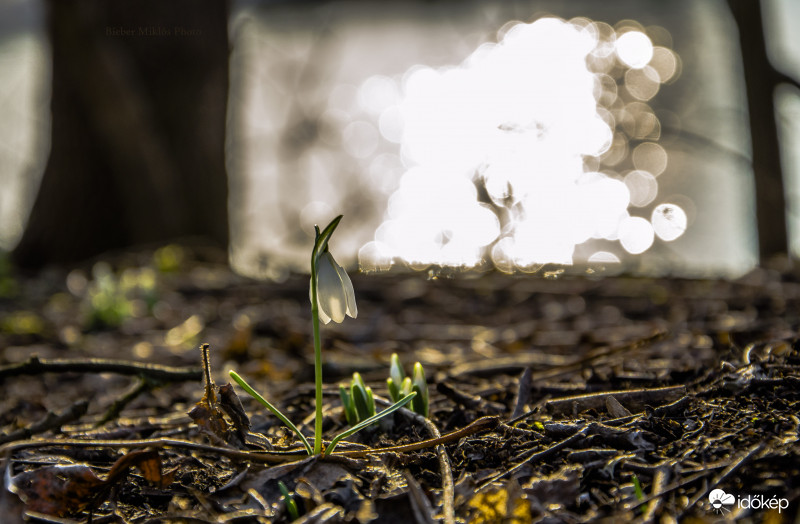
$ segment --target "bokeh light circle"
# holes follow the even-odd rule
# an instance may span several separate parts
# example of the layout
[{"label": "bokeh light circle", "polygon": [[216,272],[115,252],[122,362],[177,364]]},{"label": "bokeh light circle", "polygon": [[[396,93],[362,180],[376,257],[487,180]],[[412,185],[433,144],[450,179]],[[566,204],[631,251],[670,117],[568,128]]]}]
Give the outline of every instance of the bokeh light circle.
[{"label": "bokeh light circle", "polygon": [[661,203],[653,210],[651,220],[656,235],[661,239],[667,242],[672,241],[682,236],[686,230],[688,222],[687,215],[681,207],[671,203]]},{"label": "bokeh light circle", "polygon": [[644,207],[651,203],[657,195],[658,191],[658,183],[655,177],[651,173],[641,170],[635,170],[628,173],[624,178],[624,182],[630,192],[630,204],[637,207]]},{"label": "bokeh light circle", "polygon": [[640,144],[633,150],[632,159],[634,166],[639,170],[643,170],[648,172],[655,176],[662,174],[665,170],[668,164],[668,156],[665,149],[659,144],[652,142],[645,142]]},{"label": "bokeh light circle", "polygon": [[639,69],[644,67],[649,63],[653,56],[653,46],[649,37],[645,34],[639,31],[627,31],[616,39],[616,53],[620,60],[631,68]]},{"label": "bokeh light circle", "polygon": [[622,221],[619,228],[619,239],[622,246],[626,251],[634,255],[643,253],[652,246],[654,239],[654,231],[653,227],[649,221],[640,217],[629,217]]}]

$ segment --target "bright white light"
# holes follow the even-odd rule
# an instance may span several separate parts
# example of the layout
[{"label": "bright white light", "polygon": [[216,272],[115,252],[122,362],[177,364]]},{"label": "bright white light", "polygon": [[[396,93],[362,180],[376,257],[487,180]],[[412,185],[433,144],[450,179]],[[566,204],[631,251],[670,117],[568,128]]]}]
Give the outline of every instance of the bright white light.
[{"label": "bright white light", "polygon": [[389,141],[395,143],[402,143],[403,123],[403,116],[402,111],[399,106],[393,105],[386,108],[381,114],[379,118],[379,129],[382,136]]},{"label": "bright white light", "polygon": [[588,259],[588,263],[598,263],[603,264],[608,263],[619,264],[620,260],[615,254],[608,252],[602,251],[598,251],[590,256]]},{"label": "bright white light", "polygon": [[[502,26],[500,42],[480,45],[460,66],[436,69],[418,64],[407,71],[399,81],[373,76],[358,89],[358,101],[365,110],[377,115],[378,130],[385,140],[400,144],[400,157],[406,169],[389,201],[386,220],[375,233],[375,244],[362,253],[366,256],[381,246],[379,258],[384,261],[399,257],[418,265],[435,264],[472,265],[488,255],[501,271],[534,270],[544,263],[572,264],[576,245],[595,239],[619,241],[627,252],[639,254],[651,247],[655,234],[649,221],[628,215],[629,205],[646,206],[657,196],[658,185],[653,172],[635,171],[624,178],[615,172],[599,173],[600,165],[613,166],[628,158],[627,137],[648,138],[658,130],[656,118],[644,101],[655,95],[660,85],[658,71],[645,68],[653,56],[653,45],[644,33],[631,30],[618,37],[610,26],[580,18],[568,23],[556,18],[542,18],[531,24],[511,23]],[[634,160],[662,172],[667,163],[662,149],[642,148]],[[620,91],[603,60],[615,61],[612,50],[628,69],[625,77],[627,94]],[[494,209],[478,201],[478,189],[493,202]],[[499,217],[503,217],[503,238],[487,250],[502,232]],[[601,70],[589,68],[593,60],[600,60]],[[598,261],[609,262],[610,258],[598,253]]]},{"label": "bright white light", "polygon": [[[630,193],[625,184],[618,180],[610,178],[600,173],[586,173],[580,179],[577,185],[578,191],[574,198],[574,206],[566,209],[572,214],[573,242],[577,244],[592,238],[616,239],[616,233],[621,219],[625,213],[630,201]],[[563,207],[563,202],[553,202],[554,207]]]},{"label": "bright white light", "polygon": [[496,215],[479,203],[475,186],[469,179],[462,176],[446,176],[437,171],[418,166],[406,172],[401,179],[398,190],[390,197],[388,211],[389,219],[376,231],[376,240],[383,242],[392,252],[400,254],[408,260],[424,263],[437,263],[453,265],[473,265],[480,261],[479,248],[492,242],[499,233],[499,224]]},{"label": "bright white light", "polygon": [[629,217],[620,223],[619,234],[620,242],[624,249],[632,254],[641,254],[652,246],[654,239],[654,233],[653,226],[646,219],[639,217]]},{"label": "bright white light", "polygon": [[[598,174],[598,182],[590,187],[577,181],[583,176],[583,157],[601,155],[611,146],[613,133],[608,123],[598,116],[595,95],[596,77],[586,69],[585,58],[597,45],[597,32],[553,18],[543,18],[531,24],[517,24],[508,28],[501,43],[480,46],[460,67],[440,70],[417,66],[404,75],[400,115],[381,117],[380,132],[389,139],[402,127],[401,146],[405,160],[414,166],[403,177],[389,204],[388,219],[375,236],[396,254],[421,262],[443,263],[476,259],[482,246],[490,244],[500,233],[496,214],[478,204],[472,177],[481,172],[491,197],[498,203],[509,197],[509,187],[526,215],[514,227],[516,241],[497,257],[513,258],[515,264],[558,261],[571,264],[575,244],[596,235],[597,213],[616,223],[628,204],[628,192],[624,185]],[[374,77],[359,92],[372,92],[379,84],[381,93],[393,91]],[[583,203],[593,202],[588,212]],[[393,127],[387,121],[402,121]]]},{"label": "bright white light", "polygon": [[672,241],[680,237],[686,231],[688,219],[686,214],[681,207],[670,203],[665,203],[657,206],[653,211],[651,220],[656,235],[664,241]]},{"label": "bright white light", "polygon": [[653,46],[651,40],[643,33],[639,31],[628,31],[616,39],[616,52],[620,60],[630,67],[638,69],[642,68],[648,64],[653,56]]},{"label": "bright white light", "polygon": [[362,246],[358,253],[358,257],[361,262],[361,270],[365,272],[373,272],[389,270],[392,266],[392,261],[387,246],[380,242],[375,241],[371,241]]}]

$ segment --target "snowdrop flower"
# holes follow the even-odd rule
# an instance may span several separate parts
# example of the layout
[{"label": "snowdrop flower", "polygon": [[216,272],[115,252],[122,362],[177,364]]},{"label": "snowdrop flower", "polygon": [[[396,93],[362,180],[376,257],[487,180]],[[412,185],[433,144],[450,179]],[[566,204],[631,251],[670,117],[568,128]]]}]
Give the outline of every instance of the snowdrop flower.
[{"label": "snowdrop flower", "polygon": [[[326,324],[333,320],[340,324],[346,315],[356,319],[357,310],[352,282],[347,274],[328,251],[329,240],[343,216],[339,215],[322,231],[315,225],[316,236],[311,255],[310,301],[314,344],[315,392],[315,417],[313,450],[308,439],[287,417],[249,386],[244,379],[231,369],[229,374],[240,386],[274,414],[299,437],[309,455],[323,455],[323,394],[322,357],[319,322],[320,318]],[[329,456],[342,439],[370,425],[414,400],[418,392],[412,391],[391,406],[376,414],[371,389],[364,384],[360,377],[356,374],[353,379],[359,378],[355,397],[356,402],[364,405],[362,411],[368,417],[333,438],[324,450],[324,455]],[[351,399],[342,393],[343,404]]]},{"label": "snowdrop flower", "polygon": [[346,315],[357,318],[357,307],[352,282],[345,270],[340,266],[329,252],[325,251],[318,257],[317,274],[317,296],[319,308],[319,316],[323,323],[327,324],[332,320],[338,323],[342,323]]}]

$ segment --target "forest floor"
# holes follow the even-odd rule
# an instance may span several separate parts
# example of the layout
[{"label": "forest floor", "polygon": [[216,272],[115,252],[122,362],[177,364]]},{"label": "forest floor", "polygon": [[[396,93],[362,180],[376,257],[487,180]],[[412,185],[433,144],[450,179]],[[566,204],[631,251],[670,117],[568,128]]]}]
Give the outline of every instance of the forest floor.
[{"label": "forest floor", "polygon": [[[235,275],[215,256],[170,246],[155,253],[132,254],[80,270],[49,270],[30,277],[0,275],[0,389],[1,522],[288,522],[294,520],[279,483],[291,493],[300,522],[477,522],[710,522],[733,519],[754,522],[797,522],[800,505],[800,279],[795,271],[758,269],[736,281],[547,275],[460,274],[432,279],[426,272],[353,276],[359,317],[323,327],[325,442],[347,428],[337,389],[357,371],[384,402],[390,355],[397,352],[408,373],[416,360],[424,364],[430,389],[430,421],[404,409],[347,439],[330,457],[304,456],[299,441],[281,422],[237,386],[225,388],[233,368],[309,435],[314,435],[314,373],[307,277],[288,275],[282,282],[256,282]],[[204,384],[199,345],[209,343],[212,384]],[[238,396],[247,418],[235,409]]]}]

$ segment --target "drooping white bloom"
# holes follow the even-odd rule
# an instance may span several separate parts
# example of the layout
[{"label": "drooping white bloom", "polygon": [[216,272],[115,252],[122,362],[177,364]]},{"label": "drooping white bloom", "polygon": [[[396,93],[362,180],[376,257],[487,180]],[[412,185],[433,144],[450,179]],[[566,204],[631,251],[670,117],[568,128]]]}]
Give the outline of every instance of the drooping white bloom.
[{"label": "drooping white bloom", "polygon": [[357,307],[352,283],[346,272],[336,261],[328,250],[319,256],[317,264],[317,296],[319,308],[319,317],[326,325],[332,320],[340,324],[346,315],[356,319],[357,315]]}]

